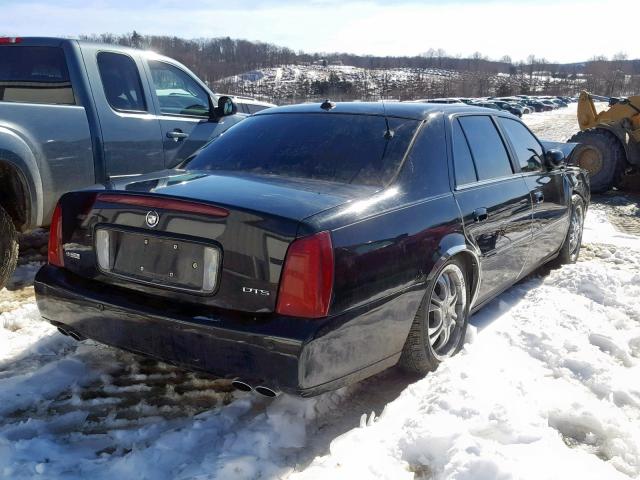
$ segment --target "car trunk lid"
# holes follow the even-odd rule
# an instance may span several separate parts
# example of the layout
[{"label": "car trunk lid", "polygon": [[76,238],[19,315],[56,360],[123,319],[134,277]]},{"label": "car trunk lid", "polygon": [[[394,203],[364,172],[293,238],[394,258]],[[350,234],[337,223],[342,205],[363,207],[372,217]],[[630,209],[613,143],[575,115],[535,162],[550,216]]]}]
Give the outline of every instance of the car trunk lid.
[{"label": "car trunk lid", "polygon": [[[275,307],[281,271],[289,244],[298,236],[312,233],[300,228],[304,218],[372,193],[376,189],[307,180],[196,173],[148,176],[117,185],[118,189],[99,193],[79,192],[63,197],[63,243],[65,268],[77,274],[120,287],[222,308],[247,312],[272,312]],[[80,206],[88,203],[92,205],[83,212]],[[92,194],[93,203],[87,201]]]}]

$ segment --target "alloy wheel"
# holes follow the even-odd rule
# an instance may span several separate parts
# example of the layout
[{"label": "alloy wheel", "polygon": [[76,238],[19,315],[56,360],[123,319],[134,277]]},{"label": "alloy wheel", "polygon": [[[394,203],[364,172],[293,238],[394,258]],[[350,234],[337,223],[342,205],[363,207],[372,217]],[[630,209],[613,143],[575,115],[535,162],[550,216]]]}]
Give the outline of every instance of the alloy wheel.
[{"label": "alloy wheel", "polygon": [[439,359],[451,356],[455,351],[462,333],[467,305],[467,299],[465,279],[462,271],[456,264],[448,264],[440,273],[435,282],[429,303],[428,318],[428,331],[429,341],[433,354]]},{"label": "alloy wheel", "polygon": [[577,255],[580,248],[584,217],[584,212],[581,204],[577,202],[572,210],[569,237],[569,250],[571,258],[574,259]]}]

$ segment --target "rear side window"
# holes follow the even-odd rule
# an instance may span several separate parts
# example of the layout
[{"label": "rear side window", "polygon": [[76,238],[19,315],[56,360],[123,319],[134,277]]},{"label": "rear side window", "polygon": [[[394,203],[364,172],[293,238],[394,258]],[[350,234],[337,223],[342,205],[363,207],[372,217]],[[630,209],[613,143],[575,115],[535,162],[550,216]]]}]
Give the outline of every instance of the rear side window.
[{"label": "rear side window", "polygon": [[506,149],[500,136],[492,120],[489,116],[467,116],[458,118],[469,145],[475,164],[479,180],[483,180],[502,177],[513,174],[513,172]]},{"label": "rear side window", "polygon": [[97,57],[97,61],[101,79],[106,97],[109,104],[114,110],[122,111],[143,112],[147,111],[146,103],[144,98],[142,86],[137,66],[132,58],[127,55],[109,52],[100,52]]},{"label": "rear side window", "polygon": [[517,121],[499,116],[499,122],[503,128],[512,145],[521,169],[524,172],[529,172],[540,171],[543,165],[542,160],[543,151],[541,145],[526,127]]},{"label": "rear side window", "polygon": [[244,172],[254,174],[283,176],[376,186],[384,186],[395,177],[420,122],[413,120],[388,117],[389,133],[384,117],[375,115],[358,115],[320,112],[316,113],[295,113],[263,114],[250,117],[235,125],[211,142],[185,165],[188,170],[206,170]]},{"label": "rear side window", "polygon": [[0,51],[0,101],[24,103],[73,105],[76,103],[63,50],[58,47],[1,46]]},{"label": "rear side window", "polygon": [[444,122],[442,116],[437,116],[428,119],[419,132],[403,165],[402,179],[403,183],[411,185],[411,191],[420,192],[427,196],[443,194],[450,190],[447,160],[446,141],[444,127]]},{"label": "rear side window", "polygon": [[463,185],[477,181],[477,177],[471,153],[466,139],[458,120],[454,120],[452,124],[452,137],[454,164],[456,185]]}]

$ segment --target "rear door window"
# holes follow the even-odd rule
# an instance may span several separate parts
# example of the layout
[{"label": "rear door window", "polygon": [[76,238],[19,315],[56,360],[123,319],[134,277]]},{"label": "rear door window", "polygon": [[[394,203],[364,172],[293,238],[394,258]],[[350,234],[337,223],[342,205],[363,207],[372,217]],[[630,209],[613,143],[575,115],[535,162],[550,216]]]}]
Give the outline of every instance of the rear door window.
[{"label": "rear door window", "polygon": [[24,103],[71,105],[76,105],[63,48],[53,47],[1,46],[0,51],[0,101]]},{"label": "rear door window", "polygon": [[513,174],[513,171],[506,148],[492,120],[489,116],[466,116],[458,118],[469,145],[474,161],[479,180],[484,180],[503,177]]},{"label": "rear door window", "polygon": [[477,176],[469,147],[466,139],[458,120],[457,119],[452,122],[452,140],[456,185],[459,186],[477,181]]},{"label": "rear door window", "polygon": [[146,112],[147,109],[138,69],[133,59],[127,55],[109,52],[100,52],[97,57],[97,61],[101,79],[106,97],[109,104],[113,109],[119,111],[142,112]]},{"label": "rear door window", "polygon": [[542,147],[538,141],[524,125],[517,121],[509,118],[499,117],[498,121],[503,128],[512,145],[514,151],[521,169],[524,172],[534,172],[542,170],[542,161],[543,151]]}]

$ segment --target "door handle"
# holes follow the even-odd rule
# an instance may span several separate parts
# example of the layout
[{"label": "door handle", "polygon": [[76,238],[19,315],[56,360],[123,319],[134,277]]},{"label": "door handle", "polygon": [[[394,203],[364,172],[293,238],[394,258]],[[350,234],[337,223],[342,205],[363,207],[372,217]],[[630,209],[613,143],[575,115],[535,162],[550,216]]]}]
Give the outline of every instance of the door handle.
[{"label": "door handle", "polygon": [[537,204],[543,203],[544,201],[544,196],[543,192],[539,191],[535,191],[533,197],[534,195],[534,202]]},{"label": "door handle", "polygon": [[479,208],[475,210],[474,209],[473,215],[475,223],[476,222],[481,222],[487,220],[488,216],[488,213],[486,208]]},{"label": "door handle", "polygon": [[166,134],[167,137],[172,139],[176,142],[177,142],[184,139],[188,137],[188,134],[183,132],[179,129],[175,129],[172,131],[168,131]]}]

